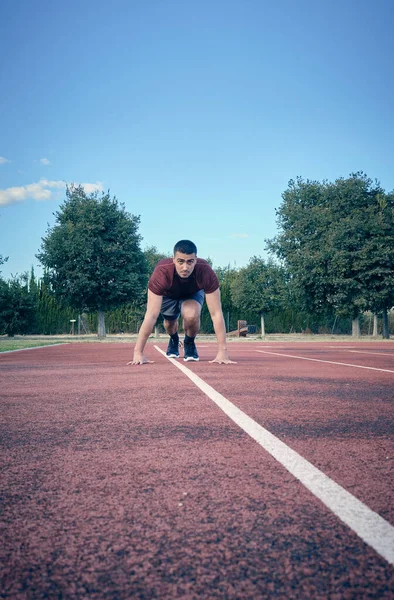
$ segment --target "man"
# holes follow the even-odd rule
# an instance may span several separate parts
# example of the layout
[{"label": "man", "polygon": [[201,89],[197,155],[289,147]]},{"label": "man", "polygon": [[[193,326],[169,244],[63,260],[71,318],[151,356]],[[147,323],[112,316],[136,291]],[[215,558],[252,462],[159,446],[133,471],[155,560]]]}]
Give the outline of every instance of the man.
[{"label": "man", "polygon": [[140,329],[134,352],[133,360],[127,364],[137,365],[151,363],[144,355],[144,348],[161,311],[165,330],[171,336],[166,353],[168,357],[178,358],[180,342],[178,332],[178,317],[182,316],[185,335],[184,342],[184,361],[198,361],[199,357],[195,344],[195,339],[200,327],[200,317],[202,305],[205,297],[212,320],[218,344],[218,351],[215,359],[209,362],[223,364],[229,364],[233,363],[228,356],[226,342],[226,333],[220,297],[219,280],[207,261],[197,258],[197,249],[194,243],[189,240],[181,240],[174,247],[173,258],[165,259],[159,261],[148,283],[148,298],[146,314]]}]

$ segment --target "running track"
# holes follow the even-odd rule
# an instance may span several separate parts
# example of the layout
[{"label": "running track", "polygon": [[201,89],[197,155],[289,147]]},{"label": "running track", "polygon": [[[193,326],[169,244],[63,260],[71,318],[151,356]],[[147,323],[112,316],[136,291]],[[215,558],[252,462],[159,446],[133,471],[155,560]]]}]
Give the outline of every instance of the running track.
[{"label": "running track", "polygon": [[165,344],[148,344],[147,355],[156,363],[137,367],[125,366],[132,356],[132,344],[74,344],[0,354],[2,467],[1,572],[1,598],[23,599],[64,598],[210,599],[309,598],[317,599],[394,598],[394,506],[392,489],[394,477],[394,346],[390,343],[231,343],[229,347],[234,366],[208,364],[216,353],[216,345],[202,341],[198,344],[201,362],[192,364],[165,358]]}]

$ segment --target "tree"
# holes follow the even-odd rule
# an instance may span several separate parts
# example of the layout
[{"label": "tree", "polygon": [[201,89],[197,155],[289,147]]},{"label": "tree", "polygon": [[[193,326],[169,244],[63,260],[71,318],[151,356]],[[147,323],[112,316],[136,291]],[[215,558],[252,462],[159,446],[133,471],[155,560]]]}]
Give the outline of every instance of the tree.
[{"label": "tree", "polygon": [[328,266],[330,257],[330,252],[324,238],[327,234],[330,220],[325,201],[325,186],[316,181],[305,181],[301,178],[289,181],[288,188],[282,195],[283,201],[280,208],[276,210],[279,233],[274,239],[267,241],[268,249],[287,265],[288,269],[292,276],[295,292],[299,299],[303,309],[312,313],[321,313],[327,303],[327,298],[331,291]]},{"label": "tree", "polygon": [[237,316],[231,293],[231,285],[237,274],[236,270],[231,268],[230,264],[226,267],[218,267],[214,269],[218,277],[220,285],[221,300],[222,308],[228,332],[232,330],[231,323],[234,329],[236,328],[236,323],[235,319]]},{"label": "tree", "polygon": [[[161,260],[169,257],[169,254],[164,254],[158,251],[157,246],[149,246],[144,251],[144,255],[147,262],[148,270],[148,277],[151,276],[158,262]],[[134,318],[137,317],[137,321],[142,323],[144,315],[146,308],[145,297],[144,300],[144,306],[133,306],[133,313]],[[155,335],[158,336],[160,328],[160,324],[162,323],[162,316],[160,315],[156,323],[155,328]],[[138,326],[136,329],[138,330]]]},{"label": "tree", "polygon": [[[213,267],[219,281],[220,287],[221,304],[227,331],[231,331],[231,327],[236,328],[236,322],[237,314],[231,298],[231,282],[235,276],[236,271],[229,266],[225,267]],[[212,321],[206,302],[204,302],[201,313],[201,331],[208,333],[214,333]],[[212,261],[208,256],[207,261],[211,266],[213,265]]]},{"label": "tree", "polygon": [[[0,266],[5,263],[8,259],[8,257],[6,257],[4,258],[1,254],[0,256]],[[4,284],[5,286],[5,282],[2,278],[0,274],[0,284],[2,285]],[[1,275],[1,270],[0,273]]]},{"label": "tree", "polygon": [[[379,183],[373,182],[361,171],[350,175],[347,179],[339,178],[334,183],[305,181],[301,178],[289,181],[289,186],[282,196],[283,202],[277,212],[280,234],[268,243],[268,248],[284,261],[292,275],[300,296],[306,309],[314,313],[335,311],[340,316],[351,316],[355,322],[362,312],[380,305],[391,306],[393,301],[393,249],[394,239],[392,223],[392,210],[385,205],[386,197]],[[381,214],[383,205],[386,213]]]},{"label": "tree", "polygon": [[70,329],[70,320],[76,317],[75,311],[68,306],[64,305],[61,299],[55,297],[48,280],[48,273],[44,272],[43,277],[36,280],[33,269],[29,281],[29,293],[35,295],[38,299],[34,322],[34,328],[33,333],[49,335],[60,333],[69,333]]},{"label": "tree", "polygon": [[33,295],[29,294],[28,281],[28,276],[26,272],[25,274],[13,277],[9,282],[0,281],[0,328],[2,333],[5,333],[12,338],[15,334],[26,334],[31,332],[33,325],[37,302],[37,298]]},{"label": "tree", "polygon": [[66,199],[55,214],[56,222],[54,226],[48,228],[37,257],[47,270],[49,283],[57,296],[65,301],[69,306],[78,310],[98,311],[98,337],[105,336],[104,312],[127,302],[140,298],[146,283],[147,264],[140,246],[141,237],[138,233],[140,218],[126,212],[123,204],[118,203],[116,198],[110,198],[109,192],[100,196],[96,193],[87,195],[82,186],[67,186]]},{"label": "tree", "polygon": [[383,248],[378,241],[382,230],[383,222],[379,215],[379,206],[378,199],[384,192],[377,182],[372,182],[364,173],[360,172],[351,175],[348,179],[339,179],[327,186],[327,203],[331,216],[331,223],[328,242],[332,250],[330,267],[333,280],[334,288],[330,301],[337,309],[338,314],[349,314],[355,319],[373,304],[378,293],[378,286],[370,287],[372,272],[380,269]]},{"label": "tree", "polygon": [[5,317],[9,302],[9,291],[7,282],[2,278],[0,276],[0,335],[5,333],[6,327],[6,321]]},{"label": "tree", "polygon": [[164,254],[158,251],[157,246],[149,246],[144,251],[145,258],[147,262],[148,268],[148,276],[151,275],[157,263],[161,260],[169,257],[169,255]]},{"label": "tree", "polygon": [[375,201],[366,212],[369,220],[369,234],[366,238],[361,251],[358,255],[355,264],[365,288],[365,296],[367,308],[375,314],[383,314],[383,338],[389,338],[388,317],[388,311],[394,304],[394,191],[389,194],[381,193],[376,194]]},{"label": "tree", "polygon": [[247,266],[239,270],[231,284],[231,297],[235,306],[244,312],[245,316],[252,313],[261,317],[261,335],[265,336],[264,314],[275,310],[284,304],[284,300],[286,291],[286,279],[284,269],[270,260],[266,262],[260,257],[253,256],[250,260]]}]

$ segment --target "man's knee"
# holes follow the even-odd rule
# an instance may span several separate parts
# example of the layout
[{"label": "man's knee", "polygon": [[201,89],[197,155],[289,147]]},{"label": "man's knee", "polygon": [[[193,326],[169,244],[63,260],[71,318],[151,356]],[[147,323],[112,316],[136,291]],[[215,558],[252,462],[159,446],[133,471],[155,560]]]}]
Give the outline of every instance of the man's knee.
[{"label": "man's knee", "polygon": [[183,301],[182,308],[182,317],[185,322],[199,322],[201,311],[201,305],[196,301],[193,300]]},{"label": "man's knee", "polygon": [[163,319],[163,325],[165,329],[166,332],[171,335],[172,334],[174,334],[178,329],[178,319],[172,320]]}]

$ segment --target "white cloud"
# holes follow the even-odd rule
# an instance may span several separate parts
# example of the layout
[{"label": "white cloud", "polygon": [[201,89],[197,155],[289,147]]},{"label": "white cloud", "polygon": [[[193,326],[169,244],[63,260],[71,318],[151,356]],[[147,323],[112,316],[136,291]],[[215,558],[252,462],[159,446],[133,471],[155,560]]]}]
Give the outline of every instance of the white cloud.
[{"label": "white cloud", "polygon": [[45,166],[51,165],[50,161],[46,158],[42,158],[41,157],[40,162],[42,165],[47,165]]},{"label": "white cloud", "polygon": [[89,194],[93,193],[97,191],[103,191],[103,187],[102,182],[98,182],[96,183],[83,183],[81,184],[83,187],[86,193]]},{"label": "white cloud", "polygon": [[[9,205],[22,202],[28,199],[33,199],[37,201],[50,200],[54,197],[54,190],[65,189],[66,187],[66,182],[62,181],[53,181],[45,179],[42,179],[38,182],[29,184],[25,186],[20,186],[12,187],[2,190],[0,188],[0,206]],[[88,194],[97,191],[103,191],[102,182],[98,182],[96,183],[85,183],[81,184]]]},{"label": "white cloud", "polygon": [[1,156],[0,157],[0,165],[3,164],[10,163],[11,161]]},{"label": "white cloud", "polygon": [[233,233],[228,237],[233,238],[235,238],[244,239],[249,237],[249,234],[243,233]]},{"label": "white cloud", "polygon": [[42,186],[51,188],[60,189],[65,189],[67,184],[63,181],[54,181],[48,180],[44,178],[41,178],[40,182],[39,182]]}]

